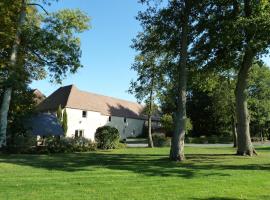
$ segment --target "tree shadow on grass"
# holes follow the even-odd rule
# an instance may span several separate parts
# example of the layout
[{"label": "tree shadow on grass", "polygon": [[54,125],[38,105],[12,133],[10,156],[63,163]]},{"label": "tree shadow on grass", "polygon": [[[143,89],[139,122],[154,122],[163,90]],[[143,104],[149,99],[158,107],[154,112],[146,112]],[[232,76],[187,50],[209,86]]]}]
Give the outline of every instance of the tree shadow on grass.
[{"label": "tree shadow on grass", "polygon": [[[227,197],[229,198],[225,197],[211,197],[209,198],[193,198],[193,200],[240,200],[239,198],[231,198]],[[246,199],[242,199],[241,197],[241,200],[245,200]]]},{"label": "tree shadow on grass", "polygon": [[83,171],[94,171],[100,168],[105,168],[113,170],[119,170],[128,171],[148,176],[181,177],[189,179],[198,176],[231,176],[223,170],[270,170],[270,165],[248,164],[243,165],[223,164],[224,159],[232,157],[234,155],[224,154],[191,154],[187,155],[188,160],[182,163],[170,162],[166,155],[148,154],[117,154],[109,152],[91,152],[89,153],[59,154],[49,155],[0,155],[0,162],[8,163],[25,166],[29,166],[42,169],[68,172]]}]

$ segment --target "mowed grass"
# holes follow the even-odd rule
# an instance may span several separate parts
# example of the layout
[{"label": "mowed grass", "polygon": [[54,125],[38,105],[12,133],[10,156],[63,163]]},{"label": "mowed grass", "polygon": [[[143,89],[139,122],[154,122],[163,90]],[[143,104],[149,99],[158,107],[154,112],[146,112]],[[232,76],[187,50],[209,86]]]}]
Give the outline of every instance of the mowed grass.
[{"label": "mowed grass", "polygon": [[63,154],[47,155],[0,155],[0,200],[10,199],[19,200],[23,199],[28,200],[40,200],[111,199],[178,199],[211,200],[260,199],[270,200],[270,147],[258,147],[259,156],[251,158],[234,156],[235,149],[228,147],[186,147],[186,151],[187,161],[180,163],[170,162],[168,159],[169,148],[157,148],[153,149],[141,148],[133,148],[109,151],[101,151],[86,153]]}]

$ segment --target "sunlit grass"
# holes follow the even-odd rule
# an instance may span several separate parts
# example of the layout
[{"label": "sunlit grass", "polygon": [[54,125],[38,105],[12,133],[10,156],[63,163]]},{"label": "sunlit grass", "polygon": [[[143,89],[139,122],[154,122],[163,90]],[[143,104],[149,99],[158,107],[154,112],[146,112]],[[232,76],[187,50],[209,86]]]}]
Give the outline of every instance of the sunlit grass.
[{"label": "sunlit grass", "polygon": [[219,199],[223,200],[244,199],[270,199],[270,147],[264,147],[257,148],[260,155],[252,158],[246,157],[240,157],[233,155],[235,151],[232,147],[187,147],[186,150],[187,161],[180,163],[175,163],[168,160],[169,148],[159,148],[151,149],[143,148],[125,149],[109,151],[102,151],[86,153],[68,154],[42,155],[0,155],[0,199],[24,200],[41,199],[52,200],[57,199],[61,200],[76,199],[186,199],[209,200]]}]

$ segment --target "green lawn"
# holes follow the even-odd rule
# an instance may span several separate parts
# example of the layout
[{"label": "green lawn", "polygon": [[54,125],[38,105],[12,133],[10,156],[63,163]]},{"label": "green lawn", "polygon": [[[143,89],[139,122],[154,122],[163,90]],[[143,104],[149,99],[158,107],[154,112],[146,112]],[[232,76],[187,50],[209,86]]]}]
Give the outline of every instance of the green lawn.
[{"label": "green lawn", "polygon": [[0,155],[0,200],[10,199],[18,200],[22,199],[29,200],[40,200],[99,199],[181,199],[206,200],[265,199],[270,200],[270,147],[263,147],[257,148],[260,155],[253,158],[233,156],[234,150],[228,147],[186,147],[186,153],[188,160],[183,163],[178,163],[170,162],[167,157],[169,149],[165,148],[147,149],[143,148],[125,149],[109,151],[102,151],[87,153],[67,154],[45,155]]}]

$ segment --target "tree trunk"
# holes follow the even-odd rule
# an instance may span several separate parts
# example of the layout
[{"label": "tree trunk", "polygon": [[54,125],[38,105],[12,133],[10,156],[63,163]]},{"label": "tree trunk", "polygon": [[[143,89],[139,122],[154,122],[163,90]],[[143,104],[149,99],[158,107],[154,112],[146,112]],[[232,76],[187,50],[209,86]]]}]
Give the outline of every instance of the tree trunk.
[{"label": "tree trunk", "polygon": [[[0,112],[1,118],[0,123],[0,147],[5,146],[6,144],[6,132],[7,128],[8,114],[11,97],[12,90],[12,86],[9,86],[4,92],[4,98],[3,98],[1,107]],[[14,70],[17,63],[17,56],[20,43],[21,30],[22,26],[24,23],[26,12],[26,4],[25,0],[22,0],[21,8],[17,29],[11,54],[9,67],[10,71],[9,70],[10,75],[8,76],[12,77],[13,71]]]},{"label": "tree trunk", "polygon": [[149,100],[149,105],[148,120],[148,147],[153,148],[154,146],[152,136],[152,118],[153,102],[153,87],[154,83],[153,76],[152,77],[151,84],[151,88]]},{"label": "tree trunk", "polygon": [[1,125],[0,130],[0,149],[2,146],[6,146],[6,133],[8,118],[7,120],[8,113],[11,97],[12,92],[12,88],[7,88],[4,93],[2,102],[1,106],[0,117],[0,121]]},{"label": "tree trunk", "polygon": [[235,120],[233,116],[232,118],[231,125],[233,137],[233,147],[236,148],[237,146],[237,130]]},{"label": "tree trunk", "polygon": [[171,142],[170,159],[174,161],[181,161],[185,160],[184,149],[185,128],[186,122],[186,96],[187,74],[187,70],[188,44],[188,28],[190,9],[190,1],[186,0],[182,18],[182,28],[180,42],[180,62],[178,68],[178,76],[176,81],[177,89],[176,87],[177,93],[177,109],[174,116],[175,124],[175,128]]},{"label": "tree trunk", "polygon": [[150,114],[148,117],[148,147],[153,148],[154,146],[152,136],[152,124],[151,126],[152,122],[151,124],[152,118]]},{"label": "tree trunk", "polygon": [[244,55],[240,70],[239,70],[237,83],[236,90],[236,105],[237,127],[237,131],[238,137],[237,144],[237,155],[247,155],[252,156],[254,152],[256,155],[256,152],[252,144],[250,136],[250,129],[249,125],[250,119],[248,111],[247,102],[247,90],[246,92],[247,86],[249,69],[251,68],[254,56],[254,55],[252,51],[253,50],[247,49]]}]

